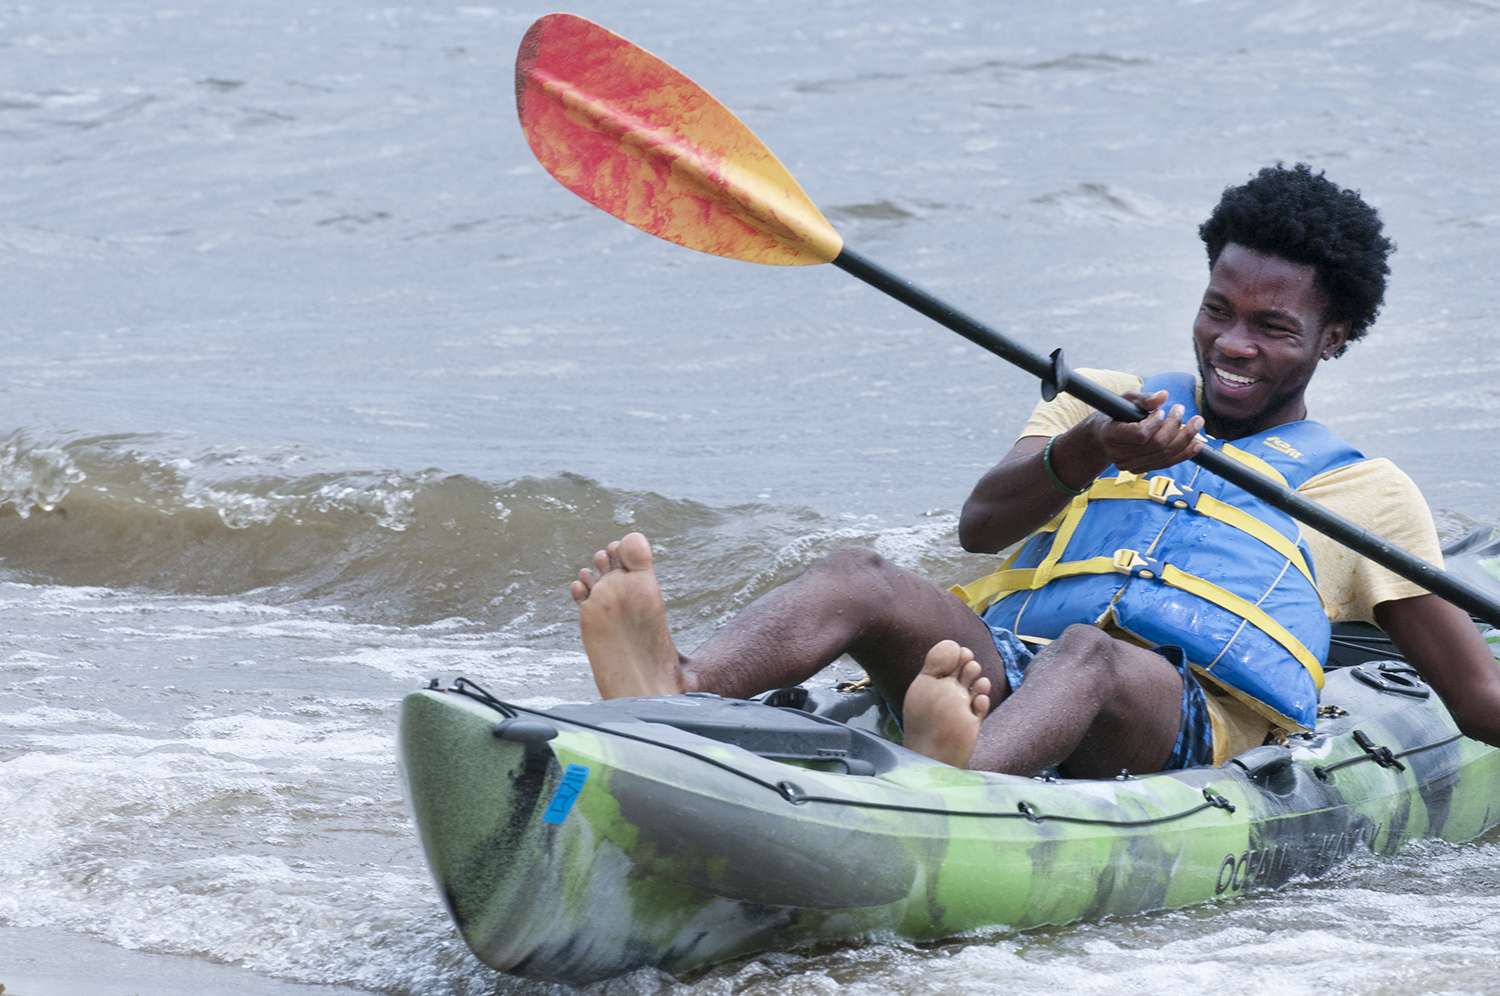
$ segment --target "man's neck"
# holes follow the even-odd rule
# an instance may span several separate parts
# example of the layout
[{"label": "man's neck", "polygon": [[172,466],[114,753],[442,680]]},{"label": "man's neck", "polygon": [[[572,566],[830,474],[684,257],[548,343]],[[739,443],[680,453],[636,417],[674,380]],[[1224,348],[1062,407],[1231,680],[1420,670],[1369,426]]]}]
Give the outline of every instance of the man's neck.
[{"label": "man's neck", "polygon": [[1231,419],[1222,417],[1210,409],[1205,395],[1200,386],[1198,401],[1200,414],[1204,417],[1204,432],[1215,438],[1230,441],[1261,433],[1279,426],[1307,419],[1307,410],[1303,394],[1299,392],[1295,397],[1273,406],[1272,410],[1261,412],[1247,419]]}]

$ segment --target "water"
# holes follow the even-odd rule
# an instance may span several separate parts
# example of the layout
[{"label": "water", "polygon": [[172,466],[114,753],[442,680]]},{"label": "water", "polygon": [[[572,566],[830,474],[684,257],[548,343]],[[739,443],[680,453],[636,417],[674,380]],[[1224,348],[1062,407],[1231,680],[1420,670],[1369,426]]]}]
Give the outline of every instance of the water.
[{"label": "water", "polygon": [[[841,545],[864,542],[944,583],[977,576],[988,562],[955,552],[954,513],[975,476],[1002,454],[1037,392],[1025,377],[829,267],[780,271],[701,256],[639,234],[575,199],[537,168],[515,124],[510,89],[515,46],[542,6],[114,2],[0,5],[0,737],[0,977],[16,993],[240,992],[541,993],[481,967],[455,938],[427,877],[395,783],[392,741],[399,697],[431,675],[465,672],[505,696],[540,704],[593,697],[563,584],[598,546],[631,527],[656,537],[672,621],[689,645],[759,593]],[[1312,414],[1418,480],[1448,535],[1500,518],[1495,399],[1500,127],[1500,6],[1480,0],[1054,3],[757,3],[708,7],[673,0],[653,6],[585,2],[574,9],[653,49],[724,99],[773,147],[851,244],[1043,352],[1064,344],[1074,364],[1152,371],[1188,364],[1188,327],[1206,272],[1195,229],[1225,186],[1276,160],[1308,160],[1379,206],[1399,247],[1385,312],[1370,336],[1314,380]],[[1490,993],[1500,985],[1500,837],[1465,845],[1421,844],[1388,861],[1357,857],[1333,878],[1235,904],[921,947],[884,939],[738,961],[683,983],[647,971],[596,988],[599,993],[1143,992],[1188,985],[1231,993]]]}]

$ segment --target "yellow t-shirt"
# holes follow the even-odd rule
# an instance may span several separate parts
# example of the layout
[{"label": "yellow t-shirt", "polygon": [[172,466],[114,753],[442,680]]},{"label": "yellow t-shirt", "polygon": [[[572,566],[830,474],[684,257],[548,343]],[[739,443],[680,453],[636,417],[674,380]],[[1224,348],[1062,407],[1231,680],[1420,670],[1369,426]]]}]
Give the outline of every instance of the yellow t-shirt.
[{"label": "yellow t-shirt", "polygon": [[[1364,460],[1314,477],[1297,489],[1299,493],[1425,560],[1442,567],[1442,554],[1433,519],[1423,496],[1409,477],[1386,458]],[[1330,622],[1355,621],[1375,623],[1373,610],[1380,602],[1424,595],[1426,591],[1309,527],[1302,530],[1312,554],[1318,589]],[[1263,742],[1271,729],[1270,723],[1212,682],[1202,682],[1213,728],[1215,764]],[[1053,436],[1069,429],[1094,412],[1094,408],[1066,393],[1049,402],[1039,402],[1019,436]],[[1115,371],[1080,369],[1076,371],[1117,394],[1142,388],[1143,378]]]}]

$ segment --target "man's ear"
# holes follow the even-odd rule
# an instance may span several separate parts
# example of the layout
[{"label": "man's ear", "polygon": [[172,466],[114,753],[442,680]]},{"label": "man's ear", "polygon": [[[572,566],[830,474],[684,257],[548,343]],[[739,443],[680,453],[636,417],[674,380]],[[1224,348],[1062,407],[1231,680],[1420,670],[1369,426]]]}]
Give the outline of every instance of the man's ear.
[{"label": "man's ear", "polygon": [[1322,359],[1327,360],[1337,355],[1346,343],[1351,327],[1351,323],[1344,321],[1326,325],[1323,331],[1323,341],[1321,345],[1321,353]]}]

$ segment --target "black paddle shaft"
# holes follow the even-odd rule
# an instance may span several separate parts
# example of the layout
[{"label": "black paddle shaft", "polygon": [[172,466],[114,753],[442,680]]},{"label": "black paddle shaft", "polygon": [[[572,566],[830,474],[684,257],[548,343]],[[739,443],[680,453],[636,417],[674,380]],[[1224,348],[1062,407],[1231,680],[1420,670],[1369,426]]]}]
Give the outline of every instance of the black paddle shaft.
[{"label": "black paddle shaft", "polygon": [[[1211,448],[1206,446],[1192,461],[1269,504],[1493,626],[1500,627],[1500,604],[1490,596],[1362,527]],[[1068,369],[1060,348],[1045,359],[845,246],[833,264],[1042,380],[1042,396],[1048,400],[1065,391],[1118,421],[1139,421],[1147,417],[1145,410]]]}]

